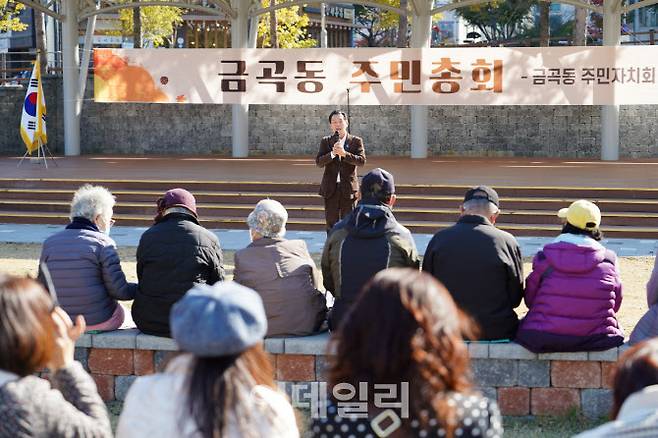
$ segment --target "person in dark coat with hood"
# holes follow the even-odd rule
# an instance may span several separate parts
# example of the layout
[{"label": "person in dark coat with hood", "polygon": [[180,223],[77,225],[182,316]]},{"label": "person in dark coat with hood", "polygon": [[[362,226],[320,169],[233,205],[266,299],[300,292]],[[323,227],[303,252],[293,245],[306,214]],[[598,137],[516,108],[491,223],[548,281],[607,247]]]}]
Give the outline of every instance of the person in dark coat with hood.
[{"label": "person in dark coat with hood", "polygon": [[224,273],[221,247],[216,235],[199,225],[195,197],[183,188],[176,188],[166,192],[164,196],[157,201],[157,214],[154,225],[141,236],[137,252],[137,272],[139,285],[132,309],[132,316],[138,328],[146,334],[170,337],[169,315],[171,307],[196,284],[213,284],[224,279]]},{"label": "person in dark coat with hood", "polygon": [[381,168],[376,168],[366,174],[362,179],[358,205],[351,213],[333,227],[326,241],[321,261],[324,286],[334,297],[335,301],[329,316],[329,325],[331,330],[336,330],[349,308],[356,300],[361,289],[370,278],[380,271],[392,267],[408,267],[419,269],[420,263],[415,243],[409,230],[397,222],[391,210],[396,201],[393,175]]}]

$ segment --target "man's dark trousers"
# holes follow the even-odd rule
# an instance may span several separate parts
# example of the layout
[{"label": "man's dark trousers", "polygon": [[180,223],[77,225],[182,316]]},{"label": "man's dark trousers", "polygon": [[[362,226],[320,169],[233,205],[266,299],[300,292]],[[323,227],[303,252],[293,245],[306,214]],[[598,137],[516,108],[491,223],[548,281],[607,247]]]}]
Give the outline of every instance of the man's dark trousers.
[{"label": "man's dark trousers", "polygon": [[[350,189],[349,185],[342,185],[337,183],[336,189],[330,197],[324,198],[325,210],[325,215],[327,227],[327,231],[331,230],[338,221],[349,214],[354,209],[356,201],[355,195]],[[340,189],[347,189],[350,191],[346,192]]]}]

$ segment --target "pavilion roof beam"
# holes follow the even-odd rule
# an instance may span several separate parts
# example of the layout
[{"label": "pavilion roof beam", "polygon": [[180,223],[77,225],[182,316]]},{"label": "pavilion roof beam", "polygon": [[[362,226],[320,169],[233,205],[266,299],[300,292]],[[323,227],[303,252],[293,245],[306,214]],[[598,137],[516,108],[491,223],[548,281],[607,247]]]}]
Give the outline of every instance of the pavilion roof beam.
[{"label": "pavilion roof beam", "polygon": [[127,3],[118,3],[110,1],[103,2],[100,9],[96,9],[95,5],[84,9],[79,16],[79,21],[82,21],[94,15],[118,11],[119,9],[132,8],[146,6],[165,6],[182,8],[192,10],[201,11],[213,15],[221,16],[225,14],[231,18],[235,18],[237,13],[235,10],[222,1],[216,0],[210,2],[217,5],[219,9],[213,8],[192,2],[156,0],[140,1],[135,1]]},{"label": "pavilion roof beam", "polygon": [[622,7],[621,9],[621,13],[627,13],[640,8],[650,6],[658,3],[658,0],[643,0],[639,2],[632,4],[626,4],[628,5]]},{"label": "pavilion roof beam", "polygon": [[39,11],[60,21],[64,21],[65,15],[59,14],[50,9],[46,6],[42,5],[40,2],[31,0],[15,0],[19,3],[21,3],[26,6]]},{"label": "pavilion roof beam", "polygon": [[433,0],[410,0],[412,8],[412,13],[417,16],[427,15],[431,15],[431,12],[433,4]]},{"label": "pavilion roof beam", "polygon": [[[253,8],[249,13],[249,17],[255,17],[275,10],[288,8],[294,6],[304,5],[312,2],[308,0],[288,0],[288,1],[263,8],[261,7]],[[366,0],[353,0],[349,3],[352,4],[374,7],[385,10],[397,13],[398,15],[402,15],[406,13],[401,8]],[[346,0],[324,0],[323,3],[328,4],[344,4]]]},{"label": "pavilion roof beam", "polygon": [[[432,15],[474,5],[489,3],[494,0],[464,0],[462,1],[448,4],[432,9],[431,13]],[[597,13],[603,14],[603,6],[592,5],[580,0],[539,0],[542,1],[550,1],[554,3],[559,3],[568,4],[576,7],[588,9]],[[644,0],[647,1],[651,1],[658,4],[658,0]]]},{"label": "pavilion roof beam", "polygon": [[[432,15],[464,7],[480,4],[489,3],[494,0],[464,0],[462,1],[444,5],[432,9]],[[541,1],[550,1],[554,3],[559,3],[568,4],[577,7],[588,9],[598,13],[603,13],[603,8],[600,6],[594,5],[578,0],[538,0]],[[648,1],[658,2],[658,0],[645,0]]]}]

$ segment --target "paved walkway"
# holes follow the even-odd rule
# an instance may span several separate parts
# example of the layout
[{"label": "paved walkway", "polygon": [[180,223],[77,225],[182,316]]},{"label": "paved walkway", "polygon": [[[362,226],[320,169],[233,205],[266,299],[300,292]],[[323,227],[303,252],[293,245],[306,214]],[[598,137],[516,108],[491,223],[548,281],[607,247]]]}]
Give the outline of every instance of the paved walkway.
[{"label": "paved walkway", "polygon": [[[0,243],[41,243],[49,236],[63,228],[59,225],[5,224],[0,224]],[[621,256],[654,256],[658,249],[658,240],[636,239],[612,239],[604,241],[604,245]],[[222,246],[226,250],[237,250],[246,247],[250,241],[248,230],[211,230],[218,235]],[[124,227],[118,226],[112,228],[111,235],[119,246],[137,246],[141,235],[147,229],[143,227]],[[321,253],[326,236],[325,232],[301,231],[289,231],[285,236],[290,239],[301,239],[306,241],[311,253]],[[537,237],[518,237],[524,256],[534,255],[544,244],[550,242],[553,238]],[[420,253],[424,253],[427,245],[432,236],[425,234],[413,234]]]}]

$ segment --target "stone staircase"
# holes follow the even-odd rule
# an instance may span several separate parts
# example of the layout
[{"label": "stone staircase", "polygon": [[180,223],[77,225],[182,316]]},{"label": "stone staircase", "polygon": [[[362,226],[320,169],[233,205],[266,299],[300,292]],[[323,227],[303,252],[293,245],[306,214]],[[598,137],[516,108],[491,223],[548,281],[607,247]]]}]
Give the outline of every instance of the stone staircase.
[{"label": "stone staircase", "polygon": [[[135,226],[149,226],[155,213],[155,200],[166,190],[175,187],[184,187],[196,195],[200,218],[203,225],[209,228],[230,229],[245,229],[245,218],[258,200],[268,197],[282,202],[289,212],[288,230],[324,230],[323,200],[317,195],[317,184],[304,183],[205,181],[167,181],[145,180],[20,179],[0,178],[0,223],[64,224],[68,222],[69,204],[75,189],[88,182],[105,186],[118,198],[114,216],[118,225]],[[603,213],[603,231],[607,237],[658,239],[658,189],[636,188],[509,187],[496,187],[501,199],[502,212],[498,222],[499,227],[519,236],[552,236],[557,234],[560,226],[555,212],[576,199],[584,198],[597,202]],[[394,210],[399,221],[416,233],[431,234],[454,223],[458,216],[458,208],[467,187],[452,185],[412,185],[398,184],[397,189],[398,200]]]}]

